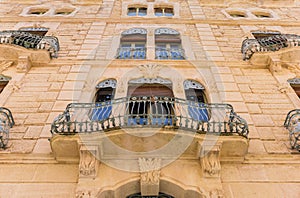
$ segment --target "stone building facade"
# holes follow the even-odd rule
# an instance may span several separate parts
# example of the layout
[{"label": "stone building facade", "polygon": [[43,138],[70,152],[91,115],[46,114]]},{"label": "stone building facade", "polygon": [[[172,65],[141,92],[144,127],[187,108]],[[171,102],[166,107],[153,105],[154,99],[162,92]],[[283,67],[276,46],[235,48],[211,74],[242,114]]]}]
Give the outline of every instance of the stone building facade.
[{"label": "stone building facade", "polygon": [[0,130],[1,134],[0,167],[0,197],[104,197],[108,198],[161,197],[191,198],[198,197],[300,197],[300,146],[298,126],[300,110],[290,111],[300,107],[298,88],[300,83],[299,69],[300,35],[300,0],[279,0],[143,0],[139,1],[119,0],[1,0],[0,5],[0,107]]}]

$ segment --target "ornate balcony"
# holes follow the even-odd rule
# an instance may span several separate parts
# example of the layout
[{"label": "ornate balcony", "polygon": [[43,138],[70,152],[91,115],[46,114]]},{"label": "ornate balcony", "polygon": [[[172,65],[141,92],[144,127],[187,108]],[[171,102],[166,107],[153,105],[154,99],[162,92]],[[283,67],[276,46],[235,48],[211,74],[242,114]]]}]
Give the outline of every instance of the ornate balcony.
[{"label": "ornate balcony", "polygon": [[246,121],[235,113],[232,106],[228,104],[211,104],[197,103],[177,98],[161,97],[139,97],[121,98],[106,102],[100,103],[72,103],[67,106],[64,112],[55,119],[51,127],[52,134],[71,135],[79,133],[102,132],[124,128],[149,128],[162,127],[170,129],[181,129],[203,134],[209,133],[219,135],[232,135],[236,134],[242,136],[247,137],[248,133],[248,126]]},{"label": "ornate balcony", "polygon": [[14,120],[10,110],[6,108],[2,107],[0,107],[0,148],[5,148],[7,145],[9,138],[9,132],[10,128],[14,125]]},{"label": "ornate balcony", "polygon": [[288,112],[288,113],[284,123],[284,127],[288,130],[289,134],[291,148],[294,149],[298,150],[300,153],[300,109],[295,109]]},{"label": "ornate balcony", "polygon": [[265,37],[257,39],[245,39],[242,44],[241,51],[243,54],[243,59],[245,60],[249,60],[255,52],[267,52],[278,51],[281,49],[286,48],[290,48],[298,46],[300,46],[300,36],[292,34],[278,34],[267,37]]},{"label": "ornate balcony", "polygon": [[19,31],[0,31],[0,44],[10,44],[24,47],[30,49],[40,49],[49,51],[51,59],[52,58],[57,58],[57,54],[59,50],[59,42],[57,37],[51,36],[41,36],[36,34],[32,34],[27,32]]},{"label": "ornate balcony", "polygon": [[156,57],[154,58],[159,59],[165,59],[180,60],[184,60],[185,58],[185,54],[184,49],[180,48],[156,48]]},{"label": "ornate balcony", "polygon": [[142,47],[133,47],[135,48],[129,47],[120,47],[119,49],[118,47],[117,57],[115,58],[120,59],[146,59],[146,48]]}]

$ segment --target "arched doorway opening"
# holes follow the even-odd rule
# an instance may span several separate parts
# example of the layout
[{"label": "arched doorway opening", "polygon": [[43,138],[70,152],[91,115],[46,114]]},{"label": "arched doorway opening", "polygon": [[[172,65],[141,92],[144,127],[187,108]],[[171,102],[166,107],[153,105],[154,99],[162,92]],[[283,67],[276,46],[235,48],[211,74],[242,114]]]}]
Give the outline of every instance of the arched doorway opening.
[{"label": "arched doorway opening", "polygon": [[129,102],[127,107],[128,111],[128,125],[149,125],[147,124],[156,125],[172,125],[173,121],[174,111],[174,105],[173,101],[174,95],[172,89],[172,82],[168,80],[158,78],[154,79],[144,79],[129,80],[128,86],[128,90],[127,95],[129,98]]}]

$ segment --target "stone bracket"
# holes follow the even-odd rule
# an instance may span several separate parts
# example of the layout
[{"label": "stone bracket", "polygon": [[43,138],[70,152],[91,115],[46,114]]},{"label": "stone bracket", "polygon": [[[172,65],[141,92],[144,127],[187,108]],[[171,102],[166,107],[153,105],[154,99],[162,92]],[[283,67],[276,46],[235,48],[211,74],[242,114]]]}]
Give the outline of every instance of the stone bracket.
[{"label": "stone bracket", "polygon": [[31,67],[32,63],[30,59],[30,56],[19,56],[18,61],[18,63],[16,67],[17,68],[17,72],[24,73],[26,73]]},{"label": "stone bracket", "polygon": [[89,145],[81,144],[79,150],[80,157],[79,164],[79,177],[92,178],[93,178],[97,177],[98,169],[100,163],[98,159],[97,159],[99,155],[99,149],[98,145]]},{"label": "stone bracket", "polygon": [[200,161],[201,165],[202,173],[204,177],[220,177],[221,168],[220,159],[221,142],[202,142],[202,144],[199,143],[200,149]]},{"label": "stone bracket", "polygon": [[139,164],[141,181],[140,182],[141,188],[141,192],[142,196],[158,196],[159,192],[160,173],[161,165],[161,159],[155,158],[139,158],[138,160]]}]

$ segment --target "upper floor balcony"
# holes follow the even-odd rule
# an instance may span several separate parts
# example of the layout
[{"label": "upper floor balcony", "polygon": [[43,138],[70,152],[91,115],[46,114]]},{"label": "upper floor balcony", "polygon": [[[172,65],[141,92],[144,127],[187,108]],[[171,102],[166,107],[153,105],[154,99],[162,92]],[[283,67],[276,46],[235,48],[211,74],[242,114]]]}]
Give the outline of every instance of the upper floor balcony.
[{"label": "upper floor balcony", "polygon": [[7,146],[9,138],[9,132],[10,128],[14,125],[14,120],[11,111],[9,109],[2,107],[0,107],[0,148],[5,148]]},{"label": "upper floor balcony", "polygon": [[194,102],[177,98],[165,97],[150,97],[143,96],[137,97],[121,98],[101,103],[72,103],[68,105],[63,113],[56,118],[52,124],[51,132],[55,134],[68,135],[80,133],[103,132],[125,128],[149,128],[162,127],[175,130],[180,129],[195,132],[201,134],[236,135],[247,137],[248,133],[248,127],[247,122],[236,114],[230,104],[209,104]]}]

